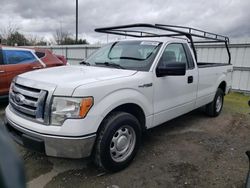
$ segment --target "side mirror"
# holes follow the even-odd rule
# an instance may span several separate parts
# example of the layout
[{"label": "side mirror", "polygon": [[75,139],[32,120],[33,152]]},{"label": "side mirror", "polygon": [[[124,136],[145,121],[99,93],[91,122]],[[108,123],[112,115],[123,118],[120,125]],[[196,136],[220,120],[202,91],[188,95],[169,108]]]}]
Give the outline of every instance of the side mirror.
[{"label": "side mirror", "polygon": [[165,64],[165,66],[160,66],[156,68],[156,73],[157,77],[172,76],[178,76],[185,75],[186,73],[186,65],[185,63],[175,62],[173,63]]}]

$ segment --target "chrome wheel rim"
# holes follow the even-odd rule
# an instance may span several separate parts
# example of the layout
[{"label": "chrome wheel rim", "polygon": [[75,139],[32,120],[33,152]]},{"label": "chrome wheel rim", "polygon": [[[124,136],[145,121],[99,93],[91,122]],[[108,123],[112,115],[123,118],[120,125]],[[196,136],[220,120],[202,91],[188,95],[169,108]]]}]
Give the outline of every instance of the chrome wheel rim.
[{"label": "chrome wheel rim", "polygon": [[222,106],[222,96],[218,96],[216,102],[216,112],[219,112],[221,110]]},{"label": "chrome wheel rim", "polygon": [[135,147],[136,140],[136,136],[135,132],[133,128],[127,125],[125,125],[118,129],[113,136],[110,145],[110,154],[112,159],[117,162],[122,162],[126,160],[132,153]]}]

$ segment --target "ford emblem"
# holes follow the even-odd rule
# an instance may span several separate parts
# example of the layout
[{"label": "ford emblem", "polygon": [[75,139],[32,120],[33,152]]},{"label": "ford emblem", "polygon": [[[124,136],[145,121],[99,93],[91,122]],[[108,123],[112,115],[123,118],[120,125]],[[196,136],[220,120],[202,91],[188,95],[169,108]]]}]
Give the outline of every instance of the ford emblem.
[{"label": "ford emblem", "polygon": [[19,105],[25,104],[24,103],[25,97],[21,94],[17,93],[19,94],[16,94],[14,98],[16,103]]}]

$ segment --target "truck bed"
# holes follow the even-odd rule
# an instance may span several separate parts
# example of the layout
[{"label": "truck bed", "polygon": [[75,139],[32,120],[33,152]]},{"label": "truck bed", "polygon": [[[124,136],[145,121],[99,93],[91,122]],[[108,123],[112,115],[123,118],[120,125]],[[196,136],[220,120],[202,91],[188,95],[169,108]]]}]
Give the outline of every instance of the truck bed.
[{"label": "truck bed", "polygon": [[224,66],[228,66],[232,64],[222,63],[213,63],[201,62],[197,62],[197,64],[198,68],[202,68],[213,67]]}]

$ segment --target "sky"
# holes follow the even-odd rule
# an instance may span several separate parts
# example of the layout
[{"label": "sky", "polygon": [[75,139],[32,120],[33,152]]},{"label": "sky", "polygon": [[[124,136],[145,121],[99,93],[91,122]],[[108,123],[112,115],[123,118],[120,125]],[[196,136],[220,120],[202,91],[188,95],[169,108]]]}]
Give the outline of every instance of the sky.
[{"label": "sky", "polygon": [[[79,0],[79,38],[85,38],[91,43],[102,42],[106,41],[107,36],[105,34],[95,33],[94,29],[98,27],[137,23],[156,23],[189,26],[229,36],[231,38],[250,38],[250,0],[105,0]],[[75,0],[0,0],[0,10],[1,14],[0,25],[0,31],[10,25],[14,25],[19,28],[21,32],[27,35],[35,35],[51,41],[56,30],[60,28],[70,33],[75,34]]]}]

